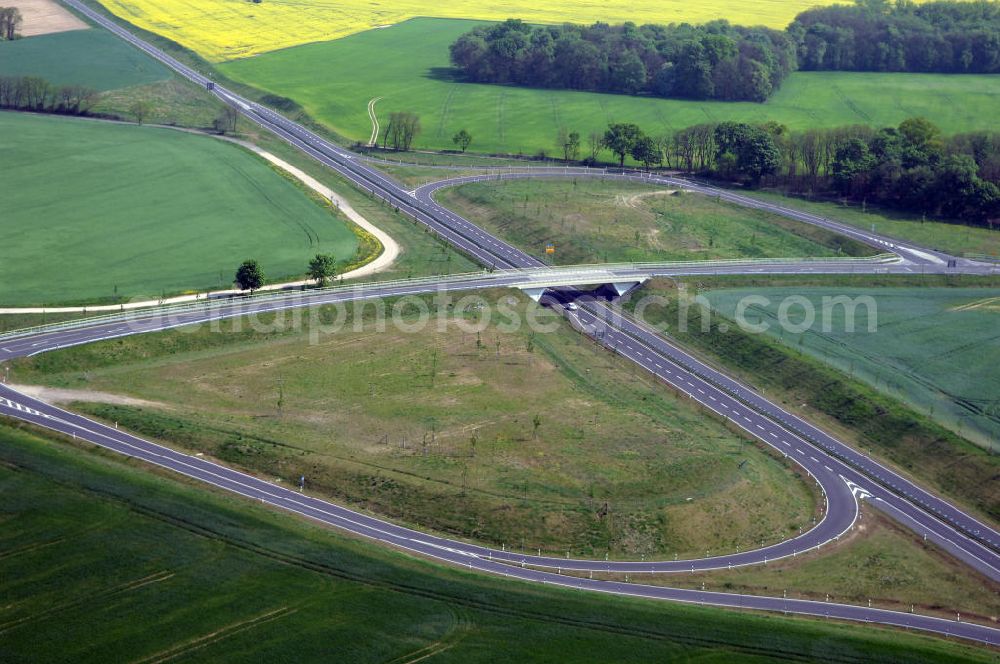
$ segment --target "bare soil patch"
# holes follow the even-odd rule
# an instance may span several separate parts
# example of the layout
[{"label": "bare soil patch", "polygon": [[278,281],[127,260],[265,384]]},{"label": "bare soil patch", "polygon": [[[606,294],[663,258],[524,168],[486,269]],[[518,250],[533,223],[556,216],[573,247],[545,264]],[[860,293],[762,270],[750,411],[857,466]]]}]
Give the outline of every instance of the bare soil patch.
[{"label": "bare soil patch", "polygon": [[20,34],[25,37],[84,29],[88,28],[87,24],[53,0],[2,0],[2,7],[18,7],[23,17],[23,22],[20,29]]}]

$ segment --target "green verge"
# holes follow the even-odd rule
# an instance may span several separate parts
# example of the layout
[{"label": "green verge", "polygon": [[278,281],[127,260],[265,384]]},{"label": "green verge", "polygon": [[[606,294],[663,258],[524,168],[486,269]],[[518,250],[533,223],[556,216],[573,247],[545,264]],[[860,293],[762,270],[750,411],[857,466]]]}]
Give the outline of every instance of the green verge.
[{"label": "green verge", "polygon": [[149,467],[99,453],[88,453],[6,425],[0,428],[0,487],[3,491],[0,572],[4,601],[0,614],[4,627],[0,656],[8,662],[68,660],[118,661],[178,655],[193,661],[277,660],[294,653],[296,661],[385,661],[431,655],[444,662],[495,661],[497,656],[520,661],[662,661],[682,658],[703,661],[823,661],[992,662],[993,654],[962,644],[888,630],[585,594],[524,585],[446,568],[357,541],[239,499],[149,472]]},{"label": "green verge", "polygon": [[894,126],[909,116],[926,116],[948,133],[992,128],[1000,79],[992,76],[834,72],[794,72],[767,103],[704,102],[460,83],[453,80],[448,60],[448,47],[458,36],[480,22],[434,19],[417,19],[328,42],[295,47],[216,65],[228,77],[298,102],[312,117],[349,139],[366,141],[372,132],[366,106],[373,97],[382,97],[376,108],[380,119],[395,111],[413,111],[421,116],[423,131],[414,144],[416,148],[453,149],[452,136],[463,127],[473,135],[472,151],[492,153],[554,153],[559,128],[580,132],[585,137],[592,131],[603,131],[609,122],[634,122],[653,135],[709,121],[735,120],[757,122],[773,120],[797,129],[858,124]]},{"label": "green verge", "polygon": [[[688,309],[686,330],[679,327],[680,309],[676,287],[671,283],[658,280],[649,282],[629,299],[631,308],[645,295],[659,296],[664,300],[645,309],[643,318],[651,324],[664,326],[668,335],[779,401],[784,407],[808,417],[843,439],[863,448],[996,522],[1000,517],[1000,497],[995,490],[995,477],[1000,468],[1000,458],[964,439],[924,415],[801,350],[761,334],[748,333],[721,316],[713,316],[707,331],[703,329],[702,308],[694,305]],[[866,277],[806,278],[705,278],[687,283],[689,295],[724,286],[758,289],[766,285],[816,285],[833,286],[938,285],[996,283],[989,278],[976,280],[911,278]]]},{"label": "green verge", "polygon": [[464,185],[439,191],[435,196],[443,204],[531,254],[544,256],[547,244],[555,245],[555,253],[545,257],[554,264],[567,265],[586,263],[729,259],[734,258],[852,256],[872,255],[874,249],[825,230],[768,213],[726,203],[705,196],[634,183],[581,178],[544,180],[529,179]]},{"label": "green verge", "polygon": [[924,246],[941,250],[957,255],[968,254],[985,256],[996,260],[1000,255],[1000,230],[922,218],[916,215],[869,206],[863,207],[851,204],[809,200],[801,197],[791,197],[768,191],[741,190],[742,194],[831,218],[861,228],[899,239],[912,241]]},{"label": "green verge", "polygon": [[[317,205],[287,178],[279,176],[264,160],[230,144],[184,132],[87,120],[1,113],[0,124],[4,137],[8,210],[1,222],[9,259],[0,264],[1,302],[5,305],[32,305],[71,302],[111,301],[230,286],[236,265],[248,258],[258,258],[270,280],[303,275],[309,259],[317,253],[333,253],[342,265],[354,262],[359,243],[348,222],[327,205]],[[57,259],[58,270],[39,269]]]},{"label": "green verge", "polygon": [[[80,390],[79,401],[100,401],[99,391],[147,400],[136,405],[77,404],[79,410],[151,437],[289,482],[304,474],[312,490],[382,515],[477,541],[588,556],[700,555],[781,540],[812,523],[817,498],[792,464],[749,443],[689,402],[664,390],[633,366],[601,350],[526,297],[495,290],[467,297],[421,298],[420,305],[440,314],[421,329],[410,305],[402,323],[379,330],[374,304],[346,307],[341,331],[323,333],[319,324],[333,325],[339,312],[327,306],[297,325],[294,314],[223,324],[109,341],[15,361],[9,380]],[[537,316],[551,331],[532,331],[524,322]],[[395,312],[398,301],[387,301],[386,310]]]}]

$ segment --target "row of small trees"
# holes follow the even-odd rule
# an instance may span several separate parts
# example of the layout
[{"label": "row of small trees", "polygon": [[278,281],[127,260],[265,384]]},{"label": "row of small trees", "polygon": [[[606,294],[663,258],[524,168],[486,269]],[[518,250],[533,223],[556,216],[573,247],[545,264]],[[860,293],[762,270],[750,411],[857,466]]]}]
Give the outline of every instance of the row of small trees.
[{"label": "row of small trees", "polygon": [[56,86],[43,78],[35,76],[1,76],[0,81],[0,108],[79,115],[86,114],[97,99],[97,92],[93,89],[78,85]]},{"label": "row of small trees", "polygon": [[[242,290],[254,291],[259,289],[265,284],[266,280],[263,269],[258,261],[254,259],[248,259],[239,266],[235,275],[234,282]],[[308,274],[320,286],[326,285],[336,275],[336,258],[330,254],[318,254],[308,263]]]},{"label": "row of small trees", "polygon": [[383,148],[390,146],[395,150],[409,150],[415,138],[422,130],[419,116],[411,112],[391,112],[383,128]]},{"label": "row of small trees", "polygon": [[[603,134],[590,134],[591,160],[596,160],[603,149],[612,152],[622,167],[628,155],[646,167],[659,166],[707,174],[756,186],[762,182],[795,191],[806,191],[884,204],[921,213],[992,226],[1000,219],[1000,134],[982,131],[944,138],[939,128],[924,118],[909,118],[896,127],[876,129],[863,125],[793,132],[781,124],[771,122],[758,125],[733,122],[699,124],[660,137],[647,136],[636,124],[612,123]],[[575,159],[579,151],[579,133],[561,130],[556,140],[566,159]]]}]

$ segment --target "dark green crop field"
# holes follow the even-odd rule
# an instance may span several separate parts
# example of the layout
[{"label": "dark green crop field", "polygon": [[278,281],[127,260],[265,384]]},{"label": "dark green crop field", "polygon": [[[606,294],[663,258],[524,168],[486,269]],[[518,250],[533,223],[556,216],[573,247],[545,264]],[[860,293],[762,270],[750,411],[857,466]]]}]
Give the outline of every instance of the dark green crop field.
[{"label": "dark green crop field", "polygon": [[439,662],[522,661],[626,662],[678,660],[708,662],[748,661],[927,662],[994,661],[988,651],[897,631],[632,600],[529,586],[446,568],[344,537],[237,499],[150,474],[149,468],[76,450],[0,425],[0,660],[7,662],[68,661],[340,661],[363,662],[416,661],[429,655]]},{"label": "dark green crop field", "polygon": [[78,84],[102,91],[152,83],[170,78],[168,69],[102,28],[43,35],[12,41],[0,41],[0,76],[39,76],[56,85]]}]

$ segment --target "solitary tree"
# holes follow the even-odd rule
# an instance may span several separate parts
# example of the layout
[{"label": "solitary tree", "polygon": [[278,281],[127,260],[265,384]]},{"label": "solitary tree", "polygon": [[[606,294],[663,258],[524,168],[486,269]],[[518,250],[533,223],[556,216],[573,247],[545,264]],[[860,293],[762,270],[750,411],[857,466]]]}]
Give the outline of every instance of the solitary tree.
[{"label": "solitary tree", "polygon": [[222,108],[217,116],[213,121],[213,125],[216,131],[221,134],[225,134],[227,131],[231,132],[235,132],[238,118],[239,116],[238,112],[234,107],[226,105]]},{"label": "solitary tree", "polygon": [[541,419],[540,414],[535,414],[532,420],[533,430],[533,439],[537,439],[537,433],[542,423]]},{"label": "solitary tree", "polygon": [[562,150],[564,160],[568,161],[578,159],[579,155],[581,138],[579,132],[569,132],[564,128],[560,128],[557,137],[557,144],[560,150]]},{"label": "solitary tree", "polygon": [[472,141],[472,136],[467,130],[463,128],[456,133],[453,137],[453,142],[460,147],[463,153],[464,153]]},{"label": "solitary tree", "polygon": [[589,157],[591,161],[596,161],[599,154],[604,147],[603,138],[602,134],[597,131],[593,131],[588,135]]},{"label": "solitary tree", "polygon": [[648,171],[652,165],[662,162],[662,150],[658,141],[651,137],[644,135],[637,139],[631,150],[632,157],[637,161],[643,164]]},{"label": "solitary tree", "polygon": [[235,281],[241,290],[249,290],[252,292],[258,289],[264,285],[264,274],[258,262],[253,259],[248,259],[241,264],[238,269],[235,276]]},{"label": "solitary tree", "polygon": [[135,102],[130,106],[129,111],[136,119],[137,123],[141,125],[146,117],[151,113],[152,109],[151,104],[146,101],[140,100]]},{"label": "solitary tree", "polygon": [[329,254],[317,254],[309,263],[309,273],[312,278],[316,280],[317,285],[324,286],[335,273],[335,267],[336,261],[334,256]]},{"label": "solitary tree", "polygon": [[639,139],[643,137],[643,133],[637,125],[630,123],[615,123],[609,125],[608,130],[604,133],[603,144],[618,157],[623,168],[625,156],[629,155]]},{"label": "solitary tree", "polygon": [[4,8],[0,6],[0,40],[15,40],[18,36],[18,30],[23,20],[19,8],[15,7]]}]

